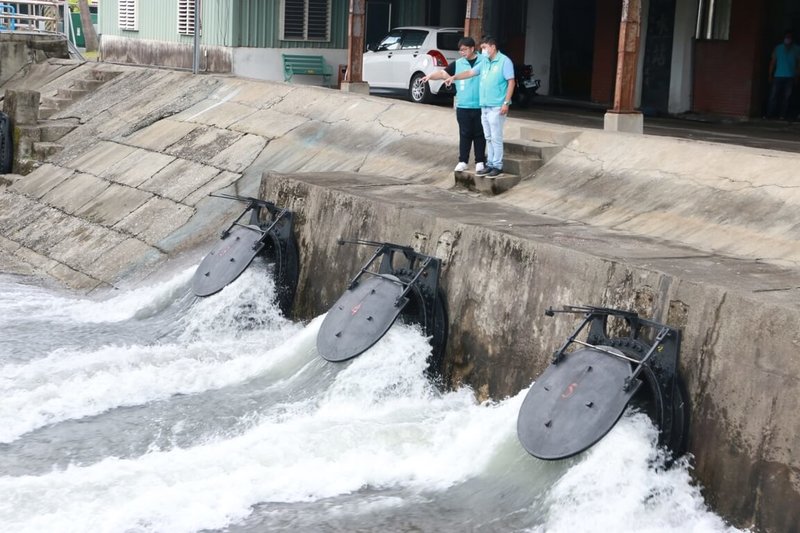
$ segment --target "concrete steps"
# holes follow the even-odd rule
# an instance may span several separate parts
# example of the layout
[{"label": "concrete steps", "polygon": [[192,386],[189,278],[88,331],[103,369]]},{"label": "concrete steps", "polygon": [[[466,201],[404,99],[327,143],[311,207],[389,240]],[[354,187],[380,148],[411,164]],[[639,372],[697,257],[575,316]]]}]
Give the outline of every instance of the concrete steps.
[{"label": "concrete steps", "polygon": [[40,140],[46,142],[53,142],[60,139],[72,131],[78,126],[78,122],[73,119],[64,119],[60,120],[55,120],[44,122],[38,125]]},{"label": "concrete steps", "polygon": [[493,177],[475,174],[474,171],[455,171],[454,176],[456,185],[461,186],[473,191],[492,196],[500,194],[508,190],[518,184],[522,180],[519,175],[505,172],[497,176]]},{"label": "concrete steps", "polygon": [[456,185],[491,196],[500,194],[515,186],[522,181],[533,177],[538,169],[543,166],[562,149],[563,146],[553,143],[524,139],[504,141],[503,174],[493,177],[478,175],[471,171],[455,172],[454,176]]},{"label": "concrete steps", "polygon": [[43,161],[63,150],[63,146],[54,142],[42,142],[33,142],[33,154],[34,158],[40,161]]},{"label": "concrete steps", "polygon": [[58,112],[63,110],[109,81],[117,77],[122,71],[116,71],[93,69],[88,72],[88,77],[74,81],[71,87],[59,88],[54,96],[46,97],[42,97],[38,116],[39,120],[47,120]]}]

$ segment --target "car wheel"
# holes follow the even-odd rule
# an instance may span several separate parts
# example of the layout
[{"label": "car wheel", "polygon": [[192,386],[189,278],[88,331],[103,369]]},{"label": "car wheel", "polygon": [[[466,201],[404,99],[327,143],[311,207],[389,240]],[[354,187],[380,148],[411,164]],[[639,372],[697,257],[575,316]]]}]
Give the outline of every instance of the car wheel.
[{"label": "car wheel", "polygon": [[432,99],[432,95],[428,83],[421,81],[425,74],[421,73],[416,73],[411,79],[409,87],[409,96],[412,101],[418,103],[429,103]]}]

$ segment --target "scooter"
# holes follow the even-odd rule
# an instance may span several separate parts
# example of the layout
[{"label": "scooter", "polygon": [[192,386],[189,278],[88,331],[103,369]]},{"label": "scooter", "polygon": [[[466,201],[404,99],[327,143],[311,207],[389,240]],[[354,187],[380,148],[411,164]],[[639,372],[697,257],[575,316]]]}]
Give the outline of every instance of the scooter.
[{"label": "scooter", "polygon": [[540,80],[533,78],[534,73],[531,65],[519,64],[514,65],[516,85],[512,97],[512,102],[517,106],[521,108],[526,108],[531,102],[536,95],[537,91],[541,84]]}]

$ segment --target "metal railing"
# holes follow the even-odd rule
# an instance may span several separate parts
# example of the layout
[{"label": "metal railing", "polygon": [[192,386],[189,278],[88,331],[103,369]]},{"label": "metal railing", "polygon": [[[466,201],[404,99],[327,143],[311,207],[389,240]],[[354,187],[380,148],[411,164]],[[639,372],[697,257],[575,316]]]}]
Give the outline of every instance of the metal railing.
[{"label": "metal railing", "polygon": [[69,24],[69,6],[65,0],[18,0],[14,1],[0,0],[0,31],[58,32],[67,33],[63,23]]}]

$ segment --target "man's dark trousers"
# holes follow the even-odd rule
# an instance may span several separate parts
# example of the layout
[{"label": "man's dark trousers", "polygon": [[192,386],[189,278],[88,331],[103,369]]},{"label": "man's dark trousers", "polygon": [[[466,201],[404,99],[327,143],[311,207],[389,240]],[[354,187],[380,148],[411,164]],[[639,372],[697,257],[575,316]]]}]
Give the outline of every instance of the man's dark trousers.
[{"label": "man's dark trousers", "polygon": [[474,143],[475,163],[485,163],[486,159],[486,144],[481,119],[481,109],[469,109],[456,107],[456,114],[457,120],[459,127],[460,138],[459,149],[459,162],[469,163],[470,149]]}]

